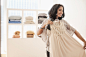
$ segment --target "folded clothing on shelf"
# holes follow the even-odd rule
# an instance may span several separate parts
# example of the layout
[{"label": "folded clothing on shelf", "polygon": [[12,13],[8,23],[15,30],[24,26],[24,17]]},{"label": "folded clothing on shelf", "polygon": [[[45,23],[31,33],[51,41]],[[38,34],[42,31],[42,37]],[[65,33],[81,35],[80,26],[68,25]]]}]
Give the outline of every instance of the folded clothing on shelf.
[{"label": "folded clothing on shelf", "polygon": [[48,18],[39,18],[39,20],[43,20],[43,21]]},{"label": "folded clothing on shelf", "polygon": [[25,18],[25,22],[23,23],[28,24],[35,24],[33,21],[33,17],[32,16],[28,16],[26,17]]},{"label": "folded clothing on shelf", "polygon": [[20,16],[10,16],[9,19],[22,19],[22,17]]},{"label": "folded clothing on shelf", "polygon": [[21,21],[9,21],[9,23],[21,23]]},{"label": "folded clothing on shelf", "polygon": [[13,38],[20,38],[20,34],[19,36],[20,32],[21,31],[15,31],[15,35],[13,35]]},{"label": "folded clothing on shelf", "polygon": [[38,20],[38,24],[42,24],[43,21],[42,20]]},{"label": "folded clothing on shelf", "polygon": [[40,24],[46,19],[48,18],[41,18],[39,19],[38,20],[38,24]]},{"label": "folded clothing on shelf", "polygon": [[21,23],[21,18],[22,20],[21,16],[10,16],[9,19],[9,23]]},{"label": "folded clothing on shelf", "polygon": [[39,13],[38,16],[47,16],[47,14],[45,13]]},{"label": "folded clothing on shelf", "polygon": [[24,18],[27,20],[33,20],[33,17],[32,16],[28,16]]},{"label": "folded clothing on shelf", "polygon": [[26,32],[27,38],[33,38],[35,33],[32,31],[30,30]]},{"label": "folded clothing on shelf", "polygon": [[18,35],[13,35],[13,38],[20,38],[20,36]]},{"label": "folded clothing on shelf", "polygon": [[38,15],[38,19],[41,18],[47,18],[47,14],[45,13],[39,13]]},{"label": "folded clothing on shelf", "polygon": [[38,16],[38,20],[40,18],[47,18],[47,16]]},{"label": "folded clothing on shelf", "polygon": [[34,24],[34,22],[32,21],[27,21],[23,23],[27,24]]},{"label": "folded clothing on shelf", "polygon": [[9,19],[9,21],[21,21],[21,19]]}]

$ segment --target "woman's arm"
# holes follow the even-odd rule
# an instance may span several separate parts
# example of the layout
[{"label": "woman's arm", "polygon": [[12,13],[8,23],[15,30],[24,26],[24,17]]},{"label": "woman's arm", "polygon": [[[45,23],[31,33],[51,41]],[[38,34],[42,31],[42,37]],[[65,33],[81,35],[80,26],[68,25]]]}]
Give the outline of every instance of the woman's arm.
[{"label": "woman's arm", "polygon": [[45,28],[46,25],[44,24],[48,21],[47,20],[46,18],[42,23],[41,26],[42,27],[38,29],[37,33],[37,37],[38,36],[42,33],[44,29],[41,29],[42,28]]},{"label": "woman's arm", "polygon": [[40,35],[42,33],[44,29],[40,29],[43,28],[45,28],[46,25],[44,25],[38,30],[37,35]]},{"label": "woman's arm", "polygon": [[45,20],[44,20],[40,29],[38,30],[37,35],[40,35],[43,31],[44,30],[46,25],[51,24],[53,24],[53,22],[47,19]]},{"label": "woman's arm", "polygon": [[84,42],[84,47],[82,48],[86,49],[86,41],[84,39],[76,29],[75,32],[74,32],[78,38]]},{"label": "woman's arm", "polygon": [[85,44],[86,41],[84,39],[76,29],[75,32],[74,32],[78,38],[84,42]]}]

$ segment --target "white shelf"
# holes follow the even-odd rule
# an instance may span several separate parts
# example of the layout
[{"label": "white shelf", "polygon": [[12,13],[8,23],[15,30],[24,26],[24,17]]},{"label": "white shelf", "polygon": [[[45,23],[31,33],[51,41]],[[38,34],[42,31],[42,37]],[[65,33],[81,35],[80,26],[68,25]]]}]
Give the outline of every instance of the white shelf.
[{"label": "white shelf", "polygon": [[37,25],[35,24],[22,24],[25,25]]},{"label": "white shelf", "polygon": [[34,39],[32,38],[7,38],[10,39]]},{"label": "white shelf", "polygon": [[22,23],[18,24],[19,23],[8,23],[8,25],[22,25]]},{"label": "white shelf", "polygon": [[[24,24],[20,23],[8,23],[8,25],[37,25],[35,24],[26,24],[22,23]],[[41,24],[40,23],[40,25],[41,25]]]},{"label": "white shelf", "polygon": [[49,10],[45,10],[35,9],[19,9],[7,8],[7,10],[18,10],[23,11],[21,10],[26,11],[47,11]]},{"label": "white shelf", "polygon": [[[8,38],[8,28],[9,30],[8,25],[20,25],[22,30],[21,33],[22,31],[21,36],[22,37],[24,37],[24,29],[25,31],[24,26],[29,25],[27,26],[31,25],[29,26],[34,26],[37,27],[33,29],[37,31],[36,32],[34,31],[36,33],[37,33],[38,27],[38,26],[42,24],[39,24],[38,23],[38,12],[43,11],[49,11],[47,10],[43,10],[31,9],[15,9],[7,8],[7,40]],[[8,15],[10,10],[15,10],[13,11],[17,10],[22,12],[21,16],[22,15],[21,23],[8,23]],[[32,13],[36,15],[35,20],[35,24],[25,24],[24,21],[25,18],[24,13],[26,11],[35,11],[37,13]],[[35,34],[35,38],[37,38],[37,34],[36,34]],[[25,37],[24,39],[26,39]],[[22,39],[22,38],[21,37],[21,39]]]},{"label": "white shelf", "polygon": [[[27,38],[22,38],[22,39],[27,39]],[[28,38],[29,39],[29,38]]]},{"label": "white shelf", "polygon": [[[6,51],[7,54],[6,57],[13,57],[14,56],[14,57],[24,57],[24,56],[17,56],[17,54],[19,55],[20,54],[20,55],[23,54],[23,55],[26,55],[27,54],[28,55],[28,51],[30,54],[31,52],[29,52],[29,51],[31,51],[31,49],[33,50],[37,50],[38,49],[39,50],[39,48],[44,48],[40,46],[40,43],[44,44],[40,38],[40,37],[37,36],[37,30],[38,30],[38,26],[42,24],[38,24],[38,14],[40,11],[43,11],[44,12],[44,11],[48,11],[48,10],[37,10],[37,9],[10,9],[10,8],[7,8],[7,23],[6,24],[7,24],[7,51]],[[22,16],[21,23],[8,23],[8,15],[10,10],[12,10],[12,11],[20,11],[20,12],[23,12],[20,14]],[[34,17],[34,22],[35,24],[24,24],[24,19],[25,19],[25,16],[24,15],[25,15],[25,11],[31,12],[30,11],[32,12],[33,10],[35,13],[32,13],[36,15],[35,17],[33,16]],[[28,27],[31,27],[31,28],[34,31],[35,34],[33,38],[27,38],[27,36],[25,36],[26,31],[28,30]],[[10,33],[12,36],[13,32],[15,32],[15,30],[17,30],[18,29],[21,33],[20,33],[20,36],[21,38],[13,38],[10,36]],[[35,45],[39,45],[39,48],[35,49],[34,48],[32,49],[32,47],[31,48],[29,46],[32,46],[35,47]],[[12,31],[13,30],[13,32],[11,33],[10,31]],[[15,25],[15,27],[13,25]],[[18,24],[19,26],[17,26]],[[34,28],[34,30],[32,28]],[[13,30],[14,28],[15,30]],[[29,57],[31,57],[30,55]],[[11,25],[9,26],[9,25]],[[10,26],[12,26],[10,27]],[[12,29],[11,28],[12,27]],[[8,36],[9,35],[9,37]],[[36,44],[34,45],[34,44]],[[23,51],[21,52],[21,51]],[[24,54],[24,53],[26,53]],[[11,55],[12,54],[12,56]],[[16,28],[16,29],[15,28]],[[27,28],[27,29],[26,29]],[[21,49],[22,49],[22,50]],[[17,51],[17,52],[16,52]],[[23,53],[22,53],[23,52]],[[16,54],[16,55],[15,55]],[[15,56],[14,56],[15,55]]]}]

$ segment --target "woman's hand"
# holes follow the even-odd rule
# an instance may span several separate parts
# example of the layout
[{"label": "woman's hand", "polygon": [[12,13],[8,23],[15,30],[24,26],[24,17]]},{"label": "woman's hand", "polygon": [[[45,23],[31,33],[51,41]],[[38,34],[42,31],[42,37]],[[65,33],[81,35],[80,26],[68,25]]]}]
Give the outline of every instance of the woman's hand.
[{"label": "woman's hand", "polygon": [[82,48],[86,49],[86,40],[84,43],[84,47]]},{"label": "woman's hand", "polygon": [[49,20],[45,23],[45,25],[52,24],[53,24],[53,22]]}]

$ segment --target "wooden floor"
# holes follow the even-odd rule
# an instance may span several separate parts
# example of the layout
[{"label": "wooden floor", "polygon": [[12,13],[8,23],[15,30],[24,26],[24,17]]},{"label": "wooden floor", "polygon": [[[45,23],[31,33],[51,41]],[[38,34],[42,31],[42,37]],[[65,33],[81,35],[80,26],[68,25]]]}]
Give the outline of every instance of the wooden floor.
[{"label": "wooden floor", "polygon": [[1,54],[1,57],[6,57],[6,54]]}]

